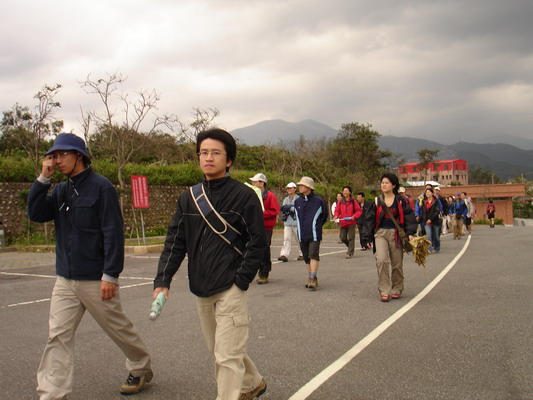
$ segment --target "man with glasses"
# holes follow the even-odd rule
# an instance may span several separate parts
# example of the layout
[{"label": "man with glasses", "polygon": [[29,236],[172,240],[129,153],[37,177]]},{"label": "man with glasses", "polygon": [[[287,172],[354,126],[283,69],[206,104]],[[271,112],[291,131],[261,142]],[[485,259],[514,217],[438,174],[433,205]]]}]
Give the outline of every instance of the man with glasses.
[{"label": "man with glasses", "polygon": [[[151,360],[146,347],[122,309],[119,292],[118,279],[124,265],[124,246],[123,221],[116,190],[109,180],[93,172],[83,139],[73,134],[60,134],[46,154],[41,173],[30,189],[28,200],[28,214],[31,220],[38,222],[54,221],[56,238],[56,280],[50,304],[49,337],[37,374],[40,400],[64,399],[72,391],[74,370],[74,334],[86,310],[90,313],[103,330],[118,346],[126,356],[126,366],[130,374],[120,390],[122,394],[139,393],[154,375],[150,367]],[[56,185],[49,195],[51,177],[57,169],[68,179]]]},{"label": "man with glasses", "polygon": [[[266,384],[247,352],[249,321],[247,291],[261,264],[266,246],[265,231],[260,200],[253,190],[229,176],[229,170],[235,161],[237,149],[235,139],[227,132],[220,129],[212,129],[198,133],[196,147],[200,169],[204,175],[203,181],[180,195],[175,213],[170,224],[154,282],[154,300],[162,291],[168,299],[170,284],[186,255],[188,259],[189,290],[195,295],[202,333],[210,351],[214,355],[216,367],[215,372],[219,400],[250,400],[260,396],[266,391]],[[230,231],[239,233],[229,240],[224,234]]]}]

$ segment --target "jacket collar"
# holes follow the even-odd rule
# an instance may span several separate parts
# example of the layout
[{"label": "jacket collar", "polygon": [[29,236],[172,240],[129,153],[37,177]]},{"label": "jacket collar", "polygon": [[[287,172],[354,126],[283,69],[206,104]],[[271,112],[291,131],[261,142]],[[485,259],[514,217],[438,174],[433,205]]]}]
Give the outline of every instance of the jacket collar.
[{"label": "jacket collar", "polygon": [[86,180],[88,176],[90,176],[93,172],[91,167],[87,167],[86,169],[74,176],[70,178],[68,178],[75,186],[79,187]]},{"label": "jacket collar", "polygon": [[207,180],[204,175],[203,181],[203,185],[208,188],[212,190],[216,190],[220,188],[226,184],[229,180],[230,178],[229,174],[225,174],[227,175],[222,178],[210,180]]}]

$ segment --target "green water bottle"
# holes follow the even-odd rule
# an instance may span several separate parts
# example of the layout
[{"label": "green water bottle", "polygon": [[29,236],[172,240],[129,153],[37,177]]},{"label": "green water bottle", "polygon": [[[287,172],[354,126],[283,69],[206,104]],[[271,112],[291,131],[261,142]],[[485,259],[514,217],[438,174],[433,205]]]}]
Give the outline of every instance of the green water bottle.
[{"label": "green water bottle", "polygon": [[166,301],[163,290],[157,296],[155,300],[152,303],[150,312],[149,317],[149,319],[153,321],[157,319],[160,314]]}]

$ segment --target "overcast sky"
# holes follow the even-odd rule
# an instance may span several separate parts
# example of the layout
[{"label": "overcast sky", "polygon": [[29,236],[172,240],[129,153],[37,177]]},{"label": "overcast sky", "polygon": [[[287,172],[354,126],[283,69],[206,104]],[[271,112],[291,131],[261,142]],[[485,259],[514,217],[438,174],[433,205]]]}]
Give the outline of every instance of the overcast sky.
[{"label": "overcast sky", "polygon": [[36,104],[32,96],[45,84],[61,83],[63,87],[56,98],[62,105],[56,116],[65,121],[65,130],[80,133],[80,108],[102,110],[95,96],[86,94],[77,83],[89,74],[96,79],[118,71],[129,78],[122,88],[128,92],[154,88],[161,96],[159,111],[176,114],[184,121],[189,121],[193,107],[220,109],[219,126],[231,130],[269,119],[282,119],[292,122],[313,119],[336,128],[347,122],[371,123],[383,135],[420,137],[447,143],[504,134],[533,139],[533,0],[445,0],[441,1],[377,0],[211,0],[51,0],[47,1],[3,0],[0,5],[0,111],[8,110],[16,103],[31,106]]}]

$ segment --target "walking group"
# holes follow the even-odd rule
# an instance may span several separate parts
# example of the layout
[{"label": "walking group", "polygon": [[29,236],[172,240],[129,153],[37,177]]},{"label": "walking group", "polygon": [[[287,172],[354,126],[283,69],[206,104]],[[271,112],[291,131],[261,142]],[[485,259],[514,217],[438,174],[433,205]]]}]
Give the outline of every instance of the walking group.
[{"label": "walking group", "polygon": [[[198,133],[196,145],[199,166],[204,175],[203,181],[180,194],[155,273],[153,299],[161,293],[168,299],[173,278],[187,255],[189,289],[195,296],[202,335],[215,361],[215,375],[218,400],[243,400],[257,398],[267,391],[267,384],[247,352],[249,321],[247,289],[254,280],[261,285],[268,284],[272,266],[270,245],[277,218],[280,214],[284,224],[283,244],[278,260],[289,262],[293,240],[298,242],[298,260],[303,260],[307,275],[304,287],[312,291],[317,290],[322,228],[329,218],[329,210],[323,198],[315,192],[315,181],[307,176],[286,185],[287,195],[280,206],[275,195],[267,189],[268,178],[260,172],[250,179],[255,190],[231,178],[229,171],[236,159],[237,147],[234,138],[224,130],[212,129]],[[124,230],[117,192],[111,182],[91,169],[91,162],[82,139],[72,134],[60,134],[45,155],[41,173],[30,189],[28,200],[28,214],[31,220],[41,222],[54,221],[56,240],[56,280],[50,304],[49,335],[37,374],[37,391],[41,400],[66,399],[73,389],[74,365],[74,335],[85,311],[89,312],[101,328],[117,345],[126,357],[127,378],[118,390],[125,395],[138,393],[153,379],[152,360],[146,345],[121,307],[119,278],[124,266]],[[403,252],[399,232],[404,231],[411,239],[418,233],[425,233],[432,243],[432,252],[440,251],[440,235],[445,217],[451,216],[454,237],[460,238],[463,219],[468,230],[472,213],[464,199],[458,197],[451,203],[439,196],[438,188],[428,187],[415,203],[402,192],[396,174],[383,174],[380,180],[381,193],[372,201],[367,201],[362,191],[352,198],[352,187],[345,186],[334,204],[332,217],[339,225],[339,238],[347,246],[346,259],[352,258],[355,250],[355,230],[359,230],[359,250],[373,250],[375,255],[380,301],[400,298],[404,289]],[[51,188],[51,178],[58,169],[67,179]],[[487,209],[487,215],[494,217],[495,208]]]}]

